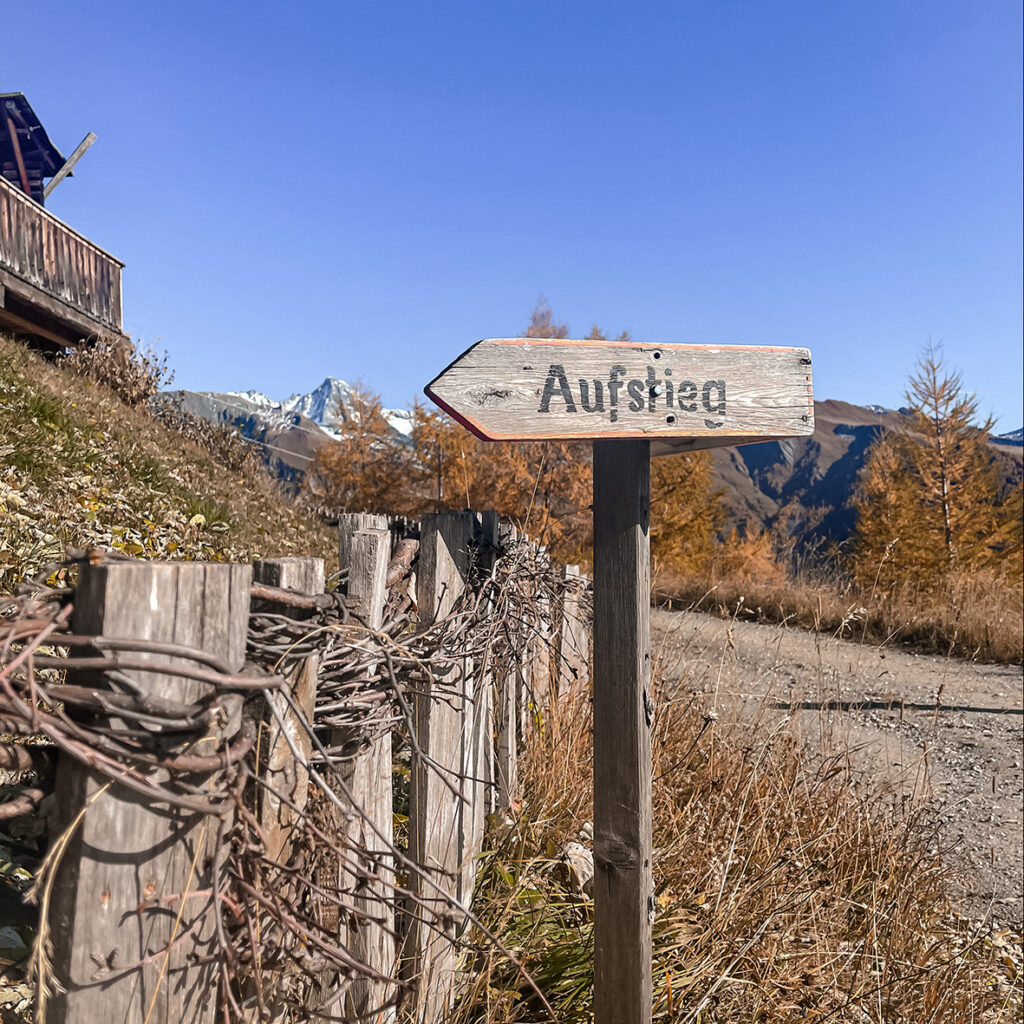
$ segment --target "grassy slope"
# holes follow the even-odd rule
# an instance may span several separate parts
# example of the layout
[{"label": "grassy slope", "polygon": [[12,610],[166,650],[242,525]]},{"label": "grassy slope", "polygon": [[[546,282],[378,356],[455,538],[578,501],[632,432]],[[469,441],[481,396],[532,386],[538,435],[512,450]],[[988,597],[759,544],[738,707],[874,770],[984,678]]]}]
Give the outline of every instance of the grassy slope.
[{"label": "grassy slope", "polygon": [[54,366],[16,342],[0,336],[0,592],[8,591],[28,574],[61,557],[65,546],[111,548],[144,558],[250,561],[260,556],[303,555],[329,556],[335,550],[331,530],[281,497],[267,478],[242,478],[216,463],[208,452],[153,419],[144,409],[129,409],[112,392]]}]

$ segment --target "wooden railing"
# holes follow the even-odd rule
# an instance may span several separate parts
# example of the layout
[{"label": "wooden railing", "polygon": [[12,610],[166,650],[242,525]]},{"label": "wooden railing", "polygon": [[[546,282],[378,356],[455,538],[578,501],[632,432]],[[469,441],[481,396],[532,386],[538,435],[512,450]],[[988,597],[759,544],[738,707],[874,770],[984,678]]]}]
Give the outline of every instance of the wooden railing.
[{"label": "wooden railing", "polygon": [[0,178],[0,285],[25,303],[51,316],[74,325],[86,334],[122,331],[121,278],[122,263],[64,223],[5,179]]}]

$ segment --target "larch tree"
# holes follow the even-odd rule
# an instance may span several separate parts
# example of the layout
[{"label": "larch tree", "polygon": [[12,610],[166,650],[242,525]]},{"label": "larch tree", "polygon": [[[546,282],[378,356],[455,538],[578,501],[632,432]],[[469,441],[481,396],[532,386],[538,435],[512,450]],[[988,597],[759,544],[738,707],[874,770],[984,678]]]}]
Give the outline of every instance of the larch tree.
[{"label": "larch tree", "polygon": [[927,589],[937,587],[951,574],[961,570],[996,569],[1012,545],[1015,517],[1000,495],[993,453],[987,441],[992,419],[977,423],[977,398],[964,390],[960,375],[946,369],[939,350],[929,347],[921,357],[916,372],[910,376],[906,399],[912,410],[903,427],[883,434],[870,449],[862,476],[853,546],[854,573],[861,583],[885,585],[912,580]]},{"label": "larch tree", "polygon": [[700,450],[682,454],[658,457],[651,463],[651,556],[655,572],[666,570],[688,576],[699,576],[707,572],[715,553],[717,535],[725,519],[722,492],[714,487],[712,459],[709,450]]},{"label": "larch tree", "polygon": [[356,512],[388,512],[407,514],[422,501],[416,495],[417,485],[422,486],[407,443],[388,423],[380,396],[358,382],[352,389],[347,405],[342,409],[338,440],[322,444],[316,451],[306,477],[306,490],[332,514]]}]

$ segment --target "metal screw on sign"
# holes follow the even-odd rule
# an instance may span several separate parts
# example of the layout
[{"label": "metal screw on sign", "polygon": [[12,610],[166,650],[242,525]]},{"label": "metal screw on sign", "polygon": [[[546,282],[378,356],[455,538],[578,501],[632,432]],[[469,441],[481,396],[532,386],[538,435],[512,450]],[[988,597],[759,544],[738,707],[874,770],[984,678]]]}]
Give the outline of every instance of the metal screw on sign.
[{"label": "metal screw on sign", "polygon": [[667,344],[559,339],[510,338],[481,340],[451,363],[424,390],[433,401],[481,439],[507,441],[588,439],[594,442],[594,696],[595,1024],[649,1024],[652,1018],[651,941],[653,916],[651,813],[650,582],[649,536],[650,456],[812,434],[814,423],[810,352],[803,348]]}]

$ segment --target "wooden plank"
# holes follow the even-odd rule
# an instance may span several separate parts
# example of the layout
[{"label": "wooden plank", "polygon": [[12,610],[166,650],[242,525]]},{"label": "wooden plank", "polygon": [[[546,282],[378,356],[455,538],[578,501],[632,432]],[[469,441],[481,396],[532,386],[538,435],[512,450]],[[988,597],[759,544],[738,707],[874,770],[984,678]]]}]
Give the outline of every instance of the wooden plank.
[{"label": "wooden plank", "polygon": [[355,533],[361,530],[388,530],[388,517],[381,514],[359,513],[349,513],[339,516],[338,537],[339,561],[339,568],[343,573],[351,567],[352,560],[351,547]]},{"label": "wooden plank", "polygon": [[90,131],[61,167],[57,171],[43,189],[42,193],[44,201],[60,183],[66,177],[72,174],[72,169],[84,154],[94,143],[97,139],[96,134]]},{"label": "wooden plank", "polygon": [[[525,700],[524,715],[527,733],[539,721],[544,722],[551,705],[552,687],[554,679],[553,664],[553,628],[551,602],[547,594],[542,592],[538,594],[534,613],[530,623],[530,633],[528,645],[527,680],[524,696]],[[550,568],[550,558],[541,551],[537,556],[546,568]]]},{"label": "wooden plank", "polygon": [[654,911],[651,864],[651,727],[649,610],[650,598],[649,534],[650,472],[648,442],[594,442],[594,698],[595,1024],[648,1024],[651,1020],[651,925]]},{"label": "wooden plank", "polygon": [[[368,818],[353,817],[348,831],[353,854],[365,858],[366,873],[361,879],[352,871],[342,871],[342,890],[354,894],[355,909],[362,915],[347,923],[349,947],[356,957],[384,976],[396,976],[395,917],[393,911],[394,862],[391,850],[393,840],[392,739],[389,732],[356,757],[342,774],[355,801]],[[388,529],[360,529],[351,534],[346,545],[350,554],[348,592],[355,613],[370,630],[381,630],[386,597],[386,577],[391,551],[391,535]],[[379,1024],[395,1021],[395,1006],[379,1009],[395,997],[395,985],[356,976],[347,993],[345,1010],[356,1019],[371,1019]],[[342,517],[348,526],[353,524],[351,517]]]},{"label": "wooden plank", "polygon": [[[520,623],[519,628],[513,635],[519,638],[519,643],[514,643],[511,653],[511,664],[507,665],[497,682],[495,690],[495,754],[496,810],[508,811],[519,798],[518,762],[518,729],[517,725],[519,698],[523,682],[523,663],[526,650],[527,636]],[[518,531],[513,523],[501,522],[499,543],[503,551],[507,551],[518,541]],[[513,629],[511,622],[508,628]]]},{"label": "wooden plank", "polygon": [[[217,821],[163,806],[115,784],[101,792],[107,780],[65,756],[57,772],[52,835],[56,837],[86,808],[55,871],[49,922],[55,983],[45,1017],[47,1024],[136,1024],[140,1021],[203,1024],[214,1021],[218,974],[212,957],[216,944],[211,864]],[[77,633],[171,641],[218,654],[236,672],[243,666],[249,607],[250,567],[230,564],[124,562],[81,566],[72,625]],[[206,684],[168,675],[126,672],[140,691],[190,703],[208,691]],[[165,957],[172,934],[189,938],[172,946]],[[165,655],[134,655],[163,664]],[[198,894],[182,903],[185,890]],[[143,900],[156,909],[139,909]]]},{"label": "wooden plank", "polygon": [[[477,857],[482,851],[486,820],[494,784],[493,701],[492,697],[493,675],[488,666],[467,663],[463,672],[463,699],[464,717],[462,734],[463,752],[462,759],[463,791],[467,802],[462,806],[460,849],[461,862],[459,896],[460,903],[467,906],[471,902],[478,866]],[[491,574],[497,556],[499,540],[499,517],[496,512],[488,511],[480,514],[474,530],[473,571],[482,579]]]},{"label": "wooden plank", "polygon": [[[123,264],[70,227],[5,179],[0,179],[0,271],[8,272],[21,287],[10,284],[11,289],[50,314],[72,323],[85,334],[121,332],[120,275]],[[96,325],[86,326],[93,319]]]},{"label": "wooden plank", "polygon": [[671,441],[684,438],[689,446],[732,444],[767,436],[801,436],[813,433],[810,352],[804,348],[663,344],[581,340],[516,338],[483,340],[455,360],[425,390],[429,397],[478,436],[492,440],[632,438]]},{"label": "wooden plank", "polygon": [[[451,900],[457,899],[460,884],[462,802],[458,786],[454,794],[438,775],[439,769],[450,782],[457,782],[462,765],[462,736],[463,710],[459,705],[466,665],[455,656],[444,670],[435,671],[435,681],[425,683],[413,699],[418,745],[436,767],[414,757],[411,782],[409,828],[410,857]],[[456,962],[454,940],[459,922],[448,911],[448,901],[414,875],[410,887],[431,913],[426,913],[414,902],[410,902],[404,966],[405,976],[418,982],[415,1018],[421,1024],[435,1024],[450,1005],[454,989]],[[446,617],[456,605],[470,576],[476,523],[472,511],[425,515],[421,523],[418,593],[421,622],[424,628]]]},{"label": "wooden plank", "polygon": [[582,616],[581,599],[585,584],[578,565],[567,565],[562,568],[562,592],[559,604],[559,625],[557,647],[558,701],[563,701],[571,694],[585,688],[589,680],[589,625]]},{"label": "wooden plank", "polygon": [[[292,744],[308,762],[312,754],[312,742],[306,729],[282,693],[270,693],[267,698],[277,712],[264,723],[265,729],[260,738],[260,752],[265,780],[270,788],[262,791],[260,813],[261,824],[267,835],[267,858],[283,864],[287,863],[291,850],[291,833],[308,801],[309,775],[306,764],[296,762]],[[252,568],[255,582],[304,594],[321,594],[325,588],[324,559],[308,557],[257,560]],[[292,697],[306,723],[313,723],[319,657],[311,655],[294,661],[285,673]],[[291,614],[297,618],[300,613],[292,610]]]},{"label": "wooden plank", "polygon": [[76,333],[80,336],[108,335],[113,332],[121,333],[119,324],[106,323],[93,317],[86,311],[60,298],[53,297],[27,281],[22,279],[0,267],[0,281],[11,295],[20,299],[29,306],[38,308],[46,314],[54,318],[62,326],[66,324],[70,332]]},{"label": "wooden plank", "polygon": [[6,119],[6,126],[12,146],[20,178],[24,192],[31,197],[31,188],[18,137],[17,130],[9,115]]}]

